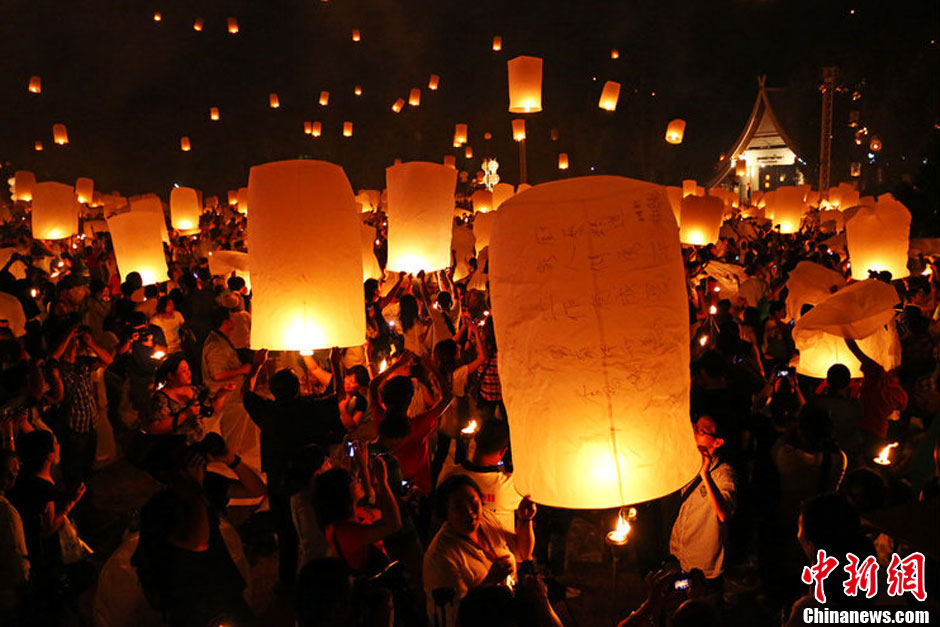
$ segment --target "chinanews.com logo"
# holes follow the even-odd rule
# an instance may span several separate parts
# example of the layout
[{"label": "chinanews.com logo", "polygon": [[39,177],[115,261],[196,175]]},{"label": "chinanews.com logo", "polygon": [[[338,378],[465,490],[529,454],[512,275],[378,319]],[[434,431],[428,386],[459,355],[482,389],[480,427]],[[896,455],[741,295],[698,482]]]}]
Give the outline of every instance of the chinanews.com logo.
[{"label": "chinanews.com logo", "polygon": [[[874,609],[870,610],[844,610],[813,607],[803,609],[802,619],[805,624],[930,624],[929,612],[925,610]],[[885,571],[887,597],[899,597],[909,595],[921,603],[927,599],[924,577],[925,557],[921,552],[915,552],[902,559],[897,553],[893,554]],[[863,560],[849,552],[842,570],[847,574],[842,584],[845,596],[856,597],[862,594],[869,599],[874,598],[878,593],[880,566],[874,556],[869,556]],[[828,555],[824,550],[818,550],[815,564],[804,567],[801,579],[806,585],[812,585],[814,598],[819,604],[825,604],[827,600],[824,585],[825,580],[836,572],[840,562],[837,557]]]}]

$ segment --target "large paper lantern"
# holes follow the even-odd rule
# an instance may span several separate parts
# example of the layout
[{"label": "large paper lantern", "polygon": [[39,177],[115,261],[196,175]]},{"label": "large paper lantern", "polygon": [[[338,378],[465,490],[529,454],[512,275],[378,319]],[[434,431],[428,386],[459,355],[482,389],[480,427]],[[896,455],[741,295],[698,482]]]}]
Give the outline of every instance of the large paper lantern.
[{"label": "large paper lantern", "polygon": [[680,239],[683,244],[700,245],[705,245],[717,242],[721,223],[724,212],[724,204],[720,198],[713,196],[686,196],[681,199],[680,208]]},{"label": "large paper lantern", "polygon": [[781,234],[791,234],[799,231],[805,207],[804,203],[805,191],[791,186],[778,187],[773,193],[773,225],[778,228]]},{"label": "large paper lantern", "polygon": [[322,106],[327,106],[329,102],[329,95],[330,97],[329,91],[321,91],[318,102]]},{"label": "large paper lantern", "polygon": [[845,225],[848,252],[851,264],[852,277],[857,280],[867,279],[869,270],[891,272],[893,280],[909,276],[907,267],[911,214],[904,205],[890,198],[879,198],[873,207],[863,206],[850,218],[846,220]]},{"label": "large paper lantern", "polygon": [[[491,300],[497,341],[501,385],[513,440],[527,444],[514,451],[514,479],[517,490],[542,504],[565,508],[603,509],[650,500],[674,492],[694,477],[701,464],[689,419],[688,322],[685,277],[675,221],[661,186],[608,175],[557,181],[533,187],[509,201],[498,213],[489,248]],[[641,215],[631,209],[636,205],[645,207]]]},{"label": "large paper lantern", "polygon": [[683,189],[675,186],[667,186],[666,189],[667,197],[675,219],[678,226],[680,222],[681,201],[683,197]]},{"label": "large paper lantern", "polygon": [[697,182],[694,180],[682,180],[682,191],[683,197],[696,195],[697,187]]},{"label": "large paper lantern", "polygon": [[525,120],[523,119],[513,119],[511,122],[512,128],[512,132],[513,140],[518,142],[522,141],[526,139]]},{"label": "large paper lantern", "polygon": [[280,106],[278,94],[273,92],[269,94],[269,107],[273,109],[279,108]]},{"label": "large paper lantern", "polygon": [[467,145],[468,146],[465,146],[464,154],[464,158],[467,159],[472,159],[474,155],[473,150],[471,146]]},{"label": "large paper lantern", "polygon": [[490,190],[482,189],[473,193],[470,198],[474,212],[478,214],[487,213],[493,211],[493,194]]},{"label": "large paper lantern", "polygon": [[13,200],[17,201],[30,202],[33,198],[33,190],[36,184],[35,174],[33,172],[20,170],[15,172],[14,177],[14,193]]},{"label": "large paper lantern", "polygon": [[392,271],[404,271],[414,274],[421,270],[431,271],[449,267],[451,229],[457,172],[447,166],[424,162],[410,162],[392,166],[386,169],[388,197],[388,255],[387,268]]},{"label": "large paper lantern", "polygon": [[460,144],[465,144],[468,140],[468,125],[463,123],[459,123],[455,125],[455,131],[454,135],[455,141],[459,141]]},{"label": "large paper lantern", "polygon": [[169,243],[169,238],[166,223],[166,218],[162,201],[154,194],[145,194],[137,197],[132,197],[129,204],[129,210],[133,212],[147,212],[152,213],[158,216],[159,220],[161,239],[164,242]]},{"label": "large paper lantern", "polygon": [[602,90],[598,104],[599,108],[609,111],[615,111],[619,97],[621,84],[613,81],[607,81]]},{"label": "large paper lantern", "polygon": [[[793,330],[794,343],[799,353],[796,369],[799,373],[805,376],[823,379],[832,365],[839,364],[845,365],[849,369],[851,378],[859,378],[863,376],[860,363],[850,351],[842,337],[819,331],[805,331],[799,328],[798,321]],[[895,322],[891,321],[886,327],[863,339],[856,342],[864,354],[877,362],[886,370],[892,370],[900,365],[901,357],[901,349]]]},{"label": "large paper lantern", "polygon": [[16,296],[5,292],[0,292],[0,318],[6,321],[6,325],[15,338],[23,337],[26,333],[25,327],[26,319],[22,304]]},{"label": "large paper lantern", "polygon": [[514,195],[515,191],[512,185],[507,183],[499,183],[494,186],[492,191],[493,205],[494,210],[498,209],[503,203]]},{"label": "large paper lantern", "polygon": [[873,279],[866,279],[843,288],[820,302],[809,312],[799,320],[800,328],[806,331],[822,331],[843,337],[855,339],[862,339],[872,334],[895,317],[895,306],[899,303],[900,299],[895,289],[889,284]]},{"label": "large paper lantern", "polygon": [[360,190],[356,196],[356,201],[362,205],[364,210],[375,211],[379,209],[381,201],[381,192],[378,190],[373,190],[363,189],[365,190]]},{"label": "large paper lantern", "polygon": [[431,74],[429,80],[428,89],[434,91],[438,89],[440,77],[435,74]]},{"label": "large paper lantern", "polygon": [[496,212],[490,212],[488,213],[479,213],[474,216],[473,227],[475,250],[478,253],[488,246],[490,242],[493,228],[496,218]]},{"label": "large paper lantern", "polygon": [[41,76],[31,76],[29,80],[28,87],[28,92],[37,94],[41,93]]},{"label": "large paper lantern", "polygon": [[840,274],[822,265],[807,261],[802,261],[789,273],[787,283],[788,294],[786,302],[787,320],[798,320],[801,316],[800,311],[804,305],[816,305],[825,300],[832,294],[845,286],[845,278]]},{"label": "large paper lantern", "polygon": [[220,118],[219,108],[217,107],[210,107],[210,120],[213,121],[218,121]]},{"label": "large paper lantern", "polygon": [[353,124],[350,120],[343,123],[343,137],[352,137],[353,133]]},{"label": "large paper lantern", "polygon": [[[251,168],[248,188],[249,202],[253,209],[247,244],[253,289],[252,308],[251,349],[310,350],[335,346],[344,347],[361,345],[365,337],[365,318],[362,306],[362,255],[358,247],[349,244],[361,241],[361,228],[353,193],[342,167],[309,159],[269,163]],[[316,268],[330,268],[329,272],[315,271]]]},{"label": "large paper lantern", "polygon": [[509,105],[509,113],[521,113],[538,112],[542,110],[541,102],[542,58],[526,56],[520,56],[508,61]]},{"label": "large paper lantern", "polygon": [[170,214],[172,227],[184,234],[192,234],[199,231],[199,219],[201,213],[197,190],[187,187],[176,187],[171,190],[170,197]]},{"label": "large paper lantern", "polygon": [[404,105],[404,101],[402,98],[398,98],[393,104],[391,108],[393,112],[398,113],[401,111]]},{"label": "large paper lantern", "polygon": [[68,136],[66,126],[65,124],[58,123],[53,125],[53,135],[54,143],[58,145],[63,145],[68,144]]},{"label": "large paper lantern", "polygon": [[668,143],[673,144],[681,144],[683,140],[686,123],[683,119],[675,119],[670,121],[667,127],[665,138]]},{"label": "large paper lantern", "polygon": [[85,177],[80,177],[76,179],[75,189],[74,190],[79,202],[88,204],[92,202],[94,198],[94,183],[93,179]]},{"label": "large paper lantern", "polygon": [[415,107],[420,106],[421,96],[421,92],[419,88],[414,88],[410,90],[408,102],[409,105]]},{"label": "large paper lantern", "polygon": [[454,224],[452,228],[451,245],[456,264],[453,277],[455,281],[459,281],[470,274],[470,269],[468,260],[475,256],[475,232],[469,226],[459,226]]},{"label": "large paper lantern", "polygon": [[227,22],[228,34],[237,34],[239,31],[237,19],[233,17],[228,17]]},{"label": "large paper lantern", "polygon": [[117,266],[122,282],[131,271],[140,273],[144,286],[168,280],[167,267],[161,235],[161,227],[166,228],[162,216],[150,211],[132,211],[111,216],[107,221],[114,249]]},{"label": "large paper lantern", "polygon": [[501,36],[494,36],[492,42],[492,51],[500,51],[502,46],[502,40]]},{"label": "large paper lantern", "polygon": [[248,187],[242,187],[238,189],[237,196],[237,211],[243,215],[247,215],[249,206],[249,200]]},{"label": "large paper lantern", "polygon": [[78,219],[79,205],[72,186],[56,182],[43,182],[35,185],[33,189],[32,210],[32,232],[34,239],[55,240],[67,238],[78,233]]},{"label": "large paper lantern", "polygon": [[227,195],[228,204],[231,206],[236,206],[238,202],[238,190],[228,190]]},{"label": "large paper lantern", "polygon": [[246,287],[250,293],[252,289],[248,261],[248,253],[229,250],[217,250],[209,253],[208,258],[209,272],[215,276],[229,276],[233,274],[244,279],[246,283]]},{"label": "large paper lantern", "polygon": [[569,159],[567,153],[558,153],[558,170],[567,170],[569,167]]}]

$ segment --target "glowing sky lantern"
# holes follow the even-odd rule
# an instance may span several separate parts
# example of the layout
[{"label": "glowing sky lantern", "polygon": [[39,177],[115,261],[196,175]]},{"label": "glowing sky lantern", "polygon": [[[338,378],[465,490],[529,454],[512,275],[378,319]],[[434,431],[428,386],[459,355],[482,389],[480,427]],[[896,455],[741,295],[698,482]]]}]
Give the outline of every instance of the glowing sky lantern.
[{"label": "glowing sky lantern", "polygon": [[724,202],[716,196],[684,196],[681,201],[680,208],[680,239],[682,243],[701,246],[717,242],[724,209]]},{"label": "glowing sky lantern", "polygon": [[374,250],[376,238],[376,230],[373,226],[366,224],[360,224],[362,263],[362,273],[363,281],[370,278],[381,279],[382,272],[375,254]]},{"label": "glowing sky lantern", "polygon": [[889,197],[881,196],[874,206],[863,206],[850,218],[845,221],[845,230],[848,252],[851,265],[852,278],[858,280],[867,279],[869,270],[891,272],[893,280],[909,276],[907,265],[911,218],[911,214],[904,205]]},{"label": "glowing sky lantern", "polygon": [[738,177],[742,177],[746,176],[747,172],[747,163],[745,159],[741,158],[736,160],[735,165],[735,175]]},{"label": "glowing sky lantern", "polygon": [[424,162],[408,162],[386,168],[388,200],[388,257],[387,268],[392,271],[404,271],[414,274],[421,270],[431,271],[449,267],[451,230],[457,172],[447,166]]},{"label": "glowing sky lantern", "polygon": [[17,201],[30,202],[33,198],[33,190],[36,184],[35,174],[30,171],[20,170],[14,172],[14,191],[13,200]]},{"label": "glowing sky lantern", "polygon": [[[793,329],[793,336],[796,348],[799,352],[797,372],[805,376],[821,379],[826,378],[828,370],[832,365],[839,364],[845,365],[849,369],[851,378],[859,378],[863,376],[860,363],[847,347],[842,337],[822,332],[806,332],[798,328],[798,321]],[[859,347],[864,353],[882,366],[886,370],[891,370],[901,364],[901,348],[895,323],[891,322],[888,326],[865,338],[857,341]]]},{"label": "glowing sky lantern", "polygon": [[85,177],[80,177],[76,179],[75,188],[75,194],[79,202],[88,204],[92,202],[94,198],[94,183],[93,179]]},{"label": "glowing sky lantern", "polygon": [[621,84],[613,81],[606,81],[602,90],[598,104],[598,107],[607,111],[615,111],[619,97]]},{"label": "glowing sky lantern", "polygon": [[464,158],[467,159],[472,159],[474,155],[473,150],[471,146],[467,145],[464,150]]},{"label": "glowing sky lantern", "polygon": [[[361,226],[352,190],[342,167],[322,161],[296,160],[270,163],[251,168],[249,179],[249,201],[253,209],[247,244],[253,289],[252,306],[251,349],[310,350],[335,346],[346,347],[361,345],[365,331],[365,318],[362,308],[363,261],[360,247],[349,243],[361,242]],[[310,272],[313,267],[329,267],[331,272]]]},{"label": "glowing sky lantern", "polygon": [[493,193],[490,191],[485,189],[481,189],[476,191],[471,195],[470,199],[474,213],[487,213],[493,211]]},{"label": "glowing sky lantern", "polygon": [[343,137],[353,137],[353,122],[349,121],[343,122]]},{"label": "glowing sky lantern", "polygon": [[361,36],[360,31],[359,29],[353,29],[352,32],[352,41],[354,42],[358,42],[361,40]]},{"label": "glowing sky lantern", "polygon": [[183,136],[180,140],[180,147],[182,151],[187,152],[191,150],[191,144],[190,140],[188,136]]},{"label": "glowing sky lantern", "polygon": [[523,119],[513,119],[511,123],[512,125],[512,132],[513,140],[518,142],[526,139],[525,120]]},{"label": "glowing sky lantern", "polygon": [[312,122],[310,121],[304,121],[303,126],[304,134],[308,135],[312,134]]},{"label": "glowing sky lantern", "polygon": [[492,231],[496,218],[496,212],[491,211],[486,213],[477,213],[474,217],[473,230],[475,241],[475,249],[478,254],[489,245],[491,238]]},{"label": "glowing sky lantern", "polygon": [[58,123],[53,125],[53,136],[55,144],[59,145],[63,145],[68,144],[69,141],[67,131],[65,124]]},{"label": "glowing sky lantern", "polygon": [[393,112],[397,113],[401,112],[404,105],[404,101],[402,98],[398,98],[393,104],[391,108]]},{"label": "glowing sky lantern", "polygon": [[150,193],[129,197],[129,211],[134,212],[147,212],[155,214],[159,217],[160,236],[162,241],[169,243],[169,237],[166,222],[166,215],[164,209],[164,204],[156,194]]},{"label": "glowing sky lantern", "polygon": [[879,152],[882,148],[882,142],[878,136],[872,136],[869,143],[869,148],[871,152]]},{"label": "glowing sky lantern", "polygon": [[809,261],[800,261],[794,269],[790,271],[787,282],[788,295],[786,300],[787,320],[797,320],[802,316],[801,311],[804,305],[810,305],[814,306],[825,300],[832,294],[845,286],[846,280],[841,274],[823,266]]},{"label": "glowing sky lantern", "polygon": [[502,48],[502,40],[501,36],[494,36],[492,42],[492,51],[500,51]]},{"label": "glowing sky lantern", "polygon": [[454,136],[456,141],[459,141],[462,145],[468,141],[468,125],[464,123],[459,123],[455,125],[455,131]]},{"label": "glowing sky lantern", "polygon": [[37,151],[42,151],[43,149],[43,143],[40,141],[36,141],[34,144],[34,150]]},{"label": "glowing sky lantern", "polygon": [[41,93],[41,76],[31,76],[28,83],[28,91],[31,93],[37,94]]},{"label": "glowing sky lantern", "polygon": [[227,28],[229,34],[238,34],[239,30],[237,19],[233,17],[227,17]]},{"label": "glowing sky lantern", "polygon": [[674,186],[668,186],[666,189],[667,197],[675,219],[678,226],[680,219],[681,200],[683,197],[683,191],[681,188]]},{"label": "glowing sky lantern", "polygon": [[511,184],[503,182],[504,183],[499,183],[494,186],[492,191],[493,195],[493,211],[499,209],[501,205],[515,194],[514,188]]},{"label": "glowing sky lantern", "polygon": [[209,271],[214,276],[221,276],[226,277],[234,274],[245,279],[248,290],[252,290],[248,261],[248,254],[244,252],[228,250],[217,250],[209,253],[208,259]]},{"label": "glowing sky lantern", "polygon": [[419,88],[412,88],[409,93],[408,104],[414,107],[420,106],[421,98],[421,92]]},{"label": "glowing sky lantern", "polygon": [[170,215],[172,227],[186,235],[192,234],[199,231],[199,220],[201,209],[197,191],[188,187],[174,187],[170,193]]},{"label": "glowing sky lantern", "polygon": [[16,296],[4,292],[0,292],[0,318],[7,321],[6,325],[14,336],[18,338],[23,337],[26,333],[25,325],[26,319],[22,304]]},{"label": "glowing sky lantern", "polygon": [[615,48],[612,48],[610,52],[610,58],[615,60],[620,58],[619,57],[619,50]]},{"label": "glowing sky lantern", "polygon": [[311,126],[311,135],[314,137],[320,137],[322,133],[322,123],[319,121],[314,121]]},{"label": "glowing sky lantern", "polygon": [[322,106],[327,106],[329,102],[329,98],[330,94],[329,91],[321,91],[318,102]]},{"label": "glowing sky lantern", "polygon": [[354,88],[354,95],[357,96],[361,96],[363,91],[361,86],[357,84]]},{"label": "glowing sky lantern", "polygon": [[242,187],[238,189],[237,196],[237,211],[243,215],[247,215],[249,207],[249,200],[248,187]]},{"label": "glowing sky lantern", "polygon": [[682,191],[683,197],[696,195],[697,185],[696,180],[682,180]]},{"label": "glowing sky lantern", "polygon": [[162,20],[162,14],[159,12],[154,12],[153,15],[153,21],[156,22],[161,22]]},{"label": "glowing sky lantern", "polygon": [[32,234],[35,239],[52,240],[63,239],[78,234],[78,223],[79,205],[72,186],[56,182],[44,182],[35,184],[33,189],[32,212]]},{"label": "glowing sky lantern", "polygon": [[782,186],[775,190],[773,213],[773,225],[778,228],[781,234],[791,234],[799,231],[805,208],[805,191],[792,186]]},{"label": "glowing sky lantern", "polygon": [[509,92],[509,113],[521,113],[538,112],[542,110],[541,100],[542,74],[542,58],[528,56],[520,56],[507,61]]},{"label": "glowing sky lantern", "polygon": [[145,286],[168,280],[167,267],[161,235],[161,226],[165,227],[162,215],[149,211],[132,211],[118,214],[107,219],[108,228],[111,234],[118,271],[122,282],[131,271],[139,272]]},{"label": "glowing sky lantern", "polygon": [[431,74],[429,79],[428,88],[429,90],[434,91],[438,89],[440,79],[439,75]]},{"label": "glowing sky lantern", "polygon": [[278,94],[273,92],[269,94],[269,107],[273,109],[279,108],[280,106]]},{"label": "glowing sky lantern", "polygon": [[456,169],[456,159],[454,155],[445,155],[443,158],[442,163],[449,168]]},{"label": "glowing sky lantern", "polygon": [[683,119],[673,119],[667,126],[665,137],[666,141],[671,144],[681,144],[683,140],[686,123]]},{"label": "glowing sky lantern", "polygon": [[209,116],[211,121],[218,121],[220,118],[219,108],[217,107],[210,107],[210,114]]},{"label": "glowing sky lantern", "polygon": [[[538,185],[513,198],[498,212],[489,247],[490,281],[493,319],[499,343],[500,378],[512,439],[528,443],[513,455],[515,488],[543,505],[578,509],[610,508],[650,500],[675,491],[694,477],[701,464],[689,420],[688,324],[684,273],[676,226],[661,187],[639,181],[609,176],[577,178]],[[567,355],[600,354],[589,370],[576,358],[558,358],[560,349]],[[620,250],[643,251],[625,261],[597,264],[597,259],[614,258]],[[620,209],[636,203],[648,208],[643,218]],[[606,225],[601,234],[582,225],[602,222]],[[615,284],[621,296],[612,296]],[[563,234],[576,233],[574,241]]]},{"label": "glowing sky lantern", "polygon": [[227,195],[228,204],[231,206],[236,206],[238,202],[238,190],[228,190]]},{"label": "glowing sky lantern", "polygon": [[559,170],[565,170],[569,169],[569,161],[568,154],[563,152],[558,154],[557,162],[557,166]]},{"label": "glowing sky lantern", "polygon": [[193,29],[193,30],[198,32],[203,30],[204,21],[203,18],[198,18],[198,17],[194,20]]}]

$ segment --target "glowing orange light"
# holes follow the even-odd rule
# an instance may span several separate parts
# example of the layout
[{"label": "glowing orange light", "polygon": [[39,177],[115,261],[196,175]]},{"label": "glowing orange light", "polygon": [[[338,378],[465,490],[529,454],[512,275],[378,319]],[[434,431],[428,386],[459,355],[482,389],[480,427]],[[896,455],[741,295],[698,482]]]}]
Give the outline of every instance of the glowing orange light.
[{"label": "glowing orange light", "polygon": [[232,17],[227,18],[228,32],[230,34],[238,34],[239,30],[236,18]]},{"label": "glowing orange light", "polygon": [[474,418],[466,427],[461,430],[461,433],[465,435],[471,435],[475,434],[478,430],[478,423]]},{"label": "glowing orange light", "polygon": [[214,121],[218,121],[220,119],[220,115],[219,110],[217,107],[211,107],[210,110],[210,120]]},{"label": "glowing orange light", "polygon": [[704,346],[703,347],[707,344],[709,339],[707,335],[704,335],[700,337],[699,342],[700,346]]},{"label": "glowing orange light", "polygon": [[635,508],[624,508],[620,509],[616,525],[614,530],[608,533],[606,537],[608,542],[615,545],[621,546],[626,544],[632,528],[630,523],[636,519],[637,513]]},{"label": "glowing orange light", "polygon": [[155,12],[153,15],[153,21],[156,22],[160,22],[162,19],[162,14],[159,12]]},{"label": "glowing orange light", "polygon": [[386,359],[383,359],[379,365],[379,372],[381,373],[388,369],[388,364]]},{"label": "glowing orange light", "polygon": [[893,442],[882,449],[878,457],[874,458],[874,462],[880,465],[886,466],[891,464],[890,455],[891,450],[899,446],[899,442]]},{"label": "glowing orange light", "polygon": [[204,22],[202,18],[196,18],[194,22],[193,27],[194,31],[202,31]]}]

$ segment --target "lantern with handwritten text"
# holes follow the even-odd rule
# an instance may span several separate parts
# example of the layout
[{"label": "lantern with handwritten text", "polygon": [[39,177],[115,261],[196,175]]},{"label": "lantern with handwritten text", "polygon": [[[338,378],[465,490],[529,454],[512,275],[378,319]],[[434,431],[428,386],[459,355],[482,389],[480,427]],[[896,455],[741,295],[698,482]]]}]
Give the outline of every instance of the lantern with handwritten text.
[{"label": "lantern with handwritten text", "polygon": [[392,166],[386,169],[388,196],[388,257],[387,268],[392,271],[405,271],[413,274],[421,270],[431,271],[450,267],[450,241],[457,171],[442,165],[424,162],[411,162]]}]

